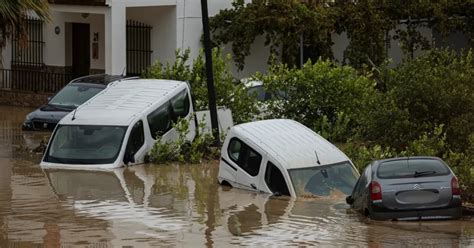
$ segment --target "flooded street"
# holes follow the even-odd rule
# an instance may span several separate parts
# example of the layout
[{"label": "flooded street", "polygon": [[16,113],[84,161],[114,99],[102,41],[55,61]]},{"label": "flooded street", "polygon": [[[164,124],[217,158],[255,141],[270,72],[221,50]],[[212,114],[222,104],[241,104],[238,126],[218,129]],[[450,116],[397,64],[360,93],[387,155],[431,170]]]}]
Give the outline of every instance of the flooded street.
[{"label": "flooded street", "polygon": [[72,246],[93,247],[141,247],[164,246],[195,247],[210,246],[303,246],[307,245],[332,246],[368,246],[375,247],[426,246],[457,247],[474,246],[474,221],[468,217],[455,221],[396,222],[380,222],[368,220],[349,210],[343,199],[329,200],[273,198],[267,195],[224,187],[217,184],[218,161],[200,165],[144,165],[104,172],[88,171],[42,170],[39,165],[41,155],[28,151],[39,145],[40,141],[48,137],[48,133],[22,132],[20,126],[30,109],[0,107],[0,247],[68,247]]}]

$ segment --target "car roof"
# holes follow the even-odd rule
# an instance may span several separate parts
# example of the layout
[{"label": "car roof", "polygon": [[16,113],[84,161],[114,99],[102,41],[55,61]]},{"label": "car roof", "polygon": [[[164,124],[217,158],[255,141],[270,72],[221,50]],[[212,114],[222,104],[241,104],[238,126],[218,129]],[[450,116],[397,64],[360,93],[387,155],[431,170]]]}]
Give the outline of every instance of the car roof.
[{"label": "car roof", "polygon": [[438,160],[442,161],[443,160],[438,157],[432,156],[411,156],[407,157],[399,157],[384,159],[376,160],[372,162],[375,164],[379,164],[384,162],[395,161],[405,160],[416,159],[427,159]]},{"label": "car roof", "polygon": [[115,126],[129,126],[134,120],[142,118],[144,114],[152,111],[176,93],[186,89],[188,83],[179,81],[152,79],[134,79],[130,80],[113,82],[105,89],[70,113],[58,123],[62,125],[92,125]]},{"label": "car roof", "polygon": [[250,88],[259,86],[263,86],[263,81],[259,80],[257,80],[250,78],[243,78],[245,79],[241,79],[241,81],[244,85],[246,88]]},{"label": "car roof", "polygon": [[99,84],[103,85],[107,85],[112,82],[125,78],[125,76],[121,75],[117,75],[99,74],[93,74],[95,75],[90,75],[81,77],[74,79],[69,84],[80,83]]},{"label": "car roof", "polygon": [[[304,125],[293,120],[283,119],[276,119],[272,120],[265,120],[242,124],[234,126],[230,131],[235,133],[237,138],[241,137],[245,140],[249,140],[253,143],[258,146],[275,159],[286,169],[295,169],[333,164],[350,160],[347,156],[334,145]],[[319,158],[320,164],[317,163],[317,157]]]}]

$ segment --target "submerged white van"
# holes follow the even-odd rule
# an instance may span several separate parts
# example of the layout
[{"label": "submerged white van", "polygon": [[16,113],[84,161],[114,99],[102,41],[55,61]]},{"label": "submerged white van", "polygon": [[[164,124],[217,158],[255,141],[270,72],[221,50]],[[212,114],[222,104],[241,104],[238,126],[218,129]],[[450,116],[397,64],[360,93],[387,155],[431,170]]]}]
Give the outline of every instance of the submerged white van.
[{"label": "submerged white van", "polygon": [[239,188],[294,197],[325,197],[337,195],[343,196],[351,193],[359,175],[353,164],[345,154],[332,144],[305,126],[293,120],[281,119],[274,119],[247,123],[234,126],[229,131],[222,147],[218,178],[219,183],[226,184]]},{"label": "submerged white van", "polygon": [[169,80],[142,79],[115,82],[62,119],[58,124],[51,137],[41,163],[42,167],[64,168],[97,169],[107,169],[142,163],[146,154],[152,147],[160,136],[164,142],[176,140],[179,134],[171,125],[179,118],[184,118],[190,121],[189,130],[185,140],[192,141],[196,134],[196,125],[190,91],[188,84],[184,82]]}]

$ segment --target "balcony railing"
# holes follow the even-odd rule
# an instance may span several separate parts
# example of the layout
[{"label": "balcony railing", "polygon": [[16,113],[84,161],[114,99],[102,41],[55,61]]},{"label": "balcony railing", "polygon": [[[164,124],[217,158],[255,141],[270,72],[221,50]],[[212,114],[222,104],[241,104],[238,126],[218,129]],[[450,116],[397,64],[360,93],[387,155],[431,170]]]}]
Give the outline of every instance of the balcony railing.
[{"label": "balcony railing", "polygon": [[104,6],[105,4],[105,0],[49,0],[47,1],[51,4],[58,4],[77,5],[89,5],[100,6]]},{"label": "balcony railing", "polygon": [[68,83],[72,78],[71,74],[63,73],[53,73],[41,71],[22,69],[0,69],[0,89],[4,89],[26,91],[37,92],[54,93],[58,91]]}]

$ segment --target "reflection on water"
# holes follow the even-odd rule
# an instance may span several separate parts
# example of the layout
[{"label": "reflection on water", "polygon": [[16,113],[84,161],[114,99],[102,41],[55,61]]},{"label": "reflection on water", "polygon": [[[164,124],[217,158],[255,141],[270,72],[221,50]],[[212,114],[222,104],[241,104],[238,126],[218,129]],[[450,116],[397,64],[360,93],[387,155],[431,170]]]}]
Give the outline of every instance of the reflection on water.
[{"label": "reflection on water", "polygon": [[36,145],[46,135],[20,131],[19,125],[28,111],[14,108],[0,108],[0,247],[17,246],[23,247],[40,246],[49,247],[72,246],[103,247],[129,246],[138,247],[165,246],[227,246],[231,245],[266,246],[306,245],[365,246],[450,246],[454,247],[474,245],[474,222],[469,219],[439,222],[376,222],[365,219],[347,209],[343,198],[334,200],[273,198],[267,195],[218,186],[216,178],[218,167],[216,162],[199,165],[144,165],[110,171],[88,171],[42,170],[39,166],[40,155],[25,152],[23,147]]}]

